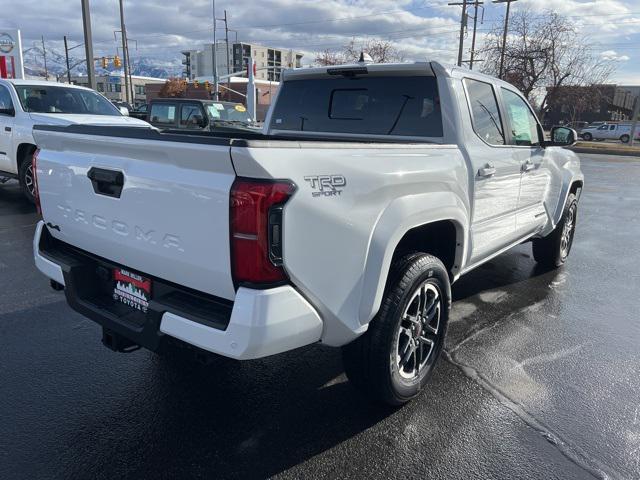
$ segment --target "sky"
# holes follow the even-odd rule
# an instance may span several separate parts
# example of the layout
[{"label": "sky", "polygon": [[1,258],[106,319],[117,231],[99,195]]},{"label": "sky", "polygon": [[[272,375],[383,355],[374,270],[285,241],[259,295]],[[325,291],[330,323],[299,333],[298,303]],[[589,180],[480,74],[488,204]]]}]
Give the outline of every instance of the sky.
[{"label": "sky", "polygon": [[[216,0],[216,17],[222,18],[226,8],[231,40],[235,39],[236,32],[240,41],[296,50],[305,53],[304,64],[312,63],[316,52],[326,49],[338,49],[352,39],[358,43],[370,38],[388,40],[401,52],[405,60],[437,60],[447,63],[456,62],[461,8],[440,0],[231,0]],[[616,70],[611,82],[640,85],[640,0],[517,0],[512,6],[512,12],[526,8],[538,11],[550,9],[569,17],[585,40],[577,40],[576,49],[587,41],[599,55],[615,62]],[[167,1],[149,0],[124,0],[126,25],[129,38],[137,40],[137,48],[130,39],[130,48],[133,62],[140,57],[149,57],[168,64],[180,63],[180,50],[201,48],[203,44],[212,41],[212,0]],[[47,46],[62,52],[62,36],[68,35],[71,46],[83,42],[80,0],[0,0],[0,26],[18,27],[22,30],[24,49],[28,48],[44,36]],[[114,39],[114,30],[120,29],[118,0],[91,0],[95,56],[115,54],[119,42]],[[486,31],[503,17],[505,6],[485,0],[484,23],[478,26],[480,46]],[[465,40],[465,59],[471,42],[470,31]],[[218,21],[219,37],[224,37],[224,22]],[[78,47],[73,54],[80,57],[83,51]]]}]

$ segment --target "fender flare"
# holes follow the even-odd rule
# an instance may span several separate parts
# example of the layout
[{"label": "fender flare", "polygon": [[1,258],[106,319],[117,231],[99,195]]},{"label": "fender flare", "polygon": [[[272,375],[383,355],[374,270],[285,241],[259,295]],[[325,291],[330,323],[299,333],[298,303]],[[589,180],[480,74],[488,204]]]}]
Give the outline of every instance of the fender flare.
[{"label": "fender flare", "polygon": [[[551,230],[553,230],[560,220],[570,192],[572,187],[575,182],[581,182],[583,189],[584,185],[584,176],[577,165],[577,168],[570,163],[562,168],[563,177],[561,190],[558,203],[552,217],[553,226]],[[543,232],[546,234],[550,232]]]},{"label": "fender flare", "polygon": [[[363,275],[363,287],[359,311],[359,320],[361,325],[367,325],[377,313],[381,304],[393,255],[397,246],[405,234],[413,228],[444,220],[452,221],[456,228],[456,242],[455,267],[450,273],[454,276],[462,270],[467,254],[469,227],[469,207],[453,192],[428,192],[423,194],[399,198],[393,201],[380,215],[370,237]],[[437,208],[425,209],[426,205],[438,206]]]}]

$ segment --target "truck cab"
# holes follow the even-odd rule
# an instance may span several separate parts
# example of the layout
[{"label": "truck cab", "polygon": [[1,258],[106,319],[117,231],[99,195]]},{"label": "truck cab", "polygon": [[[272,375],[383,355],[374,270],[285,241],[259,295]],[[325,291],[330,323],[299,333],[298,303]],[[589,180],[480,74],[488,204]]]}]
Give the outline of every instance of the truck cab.
[{"label": "truck cab", "polygon": [[195,131],[206,132],[231,132],[242,130],[258,131],[245,106],[239,103],[196,99],[168,98],[166,99],[154,99],[149,103],[147,120],[154,126],[163,130]]}]

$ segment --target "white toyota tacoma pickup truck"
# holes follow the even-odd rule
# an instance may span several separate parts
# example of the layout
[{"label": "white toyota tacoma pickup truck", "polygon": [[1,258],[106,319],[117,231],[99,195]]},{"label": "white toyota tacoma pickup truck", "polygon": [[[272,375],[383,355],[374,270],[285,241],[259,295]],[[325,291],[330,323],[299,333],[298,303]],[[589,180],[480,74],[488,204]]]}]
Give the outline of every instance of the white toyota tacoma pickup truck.
[{"label": "white toyota tacoma pickup truck", "polygon": [[24,194],[30,201],[34,202],[34,188],[31,158],[36,148],[32,132],[34,124],[53,124],[58,125],[81,124],[106,125],[125,125],[152,128],[149,124],[143,121],[125,116],[110,102],[103,96],[90,89],[78,86],[45,81],[0,79],[0,184],[14,178],[19,181]]},{"label": "white toyota tacoma pickup truck", "polygon": [[65,294],[71,307],[103,326],[103,343],[118,352],[142,347],[161,352],[172,341],[239,360],[272,355],[316,342],[342,348],[345,367],[349,380],[375,398],[398,405],[414,397],[425,385],[443,348],[451,299],[451,284],[464,274],[515,245],[532,239],[534,259],[552,268],[563,265],[571,248],[583,178],[576,154],[560,147],[574,143],[577,134],[566,127],[554,128],[548,141],[527,101],[511,84],[464,69],[427,62],[410,64],[363,64],[287,71],[262,134],[177,134],[129,128],[80,126],[35,126],[38,194],[43,216],[34,238],[35,265]]}]

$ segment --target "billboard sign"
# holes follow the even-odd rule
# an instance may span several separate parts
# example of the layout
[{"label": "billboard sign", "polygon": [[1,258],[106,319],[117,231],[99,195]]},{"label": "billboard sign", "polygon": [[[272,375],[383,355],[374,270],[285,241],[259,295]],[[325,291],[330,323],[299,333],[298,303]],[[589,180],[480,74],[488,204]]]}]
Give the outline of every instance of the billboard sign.
[{"label": "billboard sign", "polygon": [[24,72],[21,40],[20,31],[16,29],[0,29],[0,78],[11,78],[24,79]]}]

